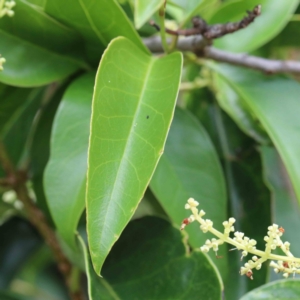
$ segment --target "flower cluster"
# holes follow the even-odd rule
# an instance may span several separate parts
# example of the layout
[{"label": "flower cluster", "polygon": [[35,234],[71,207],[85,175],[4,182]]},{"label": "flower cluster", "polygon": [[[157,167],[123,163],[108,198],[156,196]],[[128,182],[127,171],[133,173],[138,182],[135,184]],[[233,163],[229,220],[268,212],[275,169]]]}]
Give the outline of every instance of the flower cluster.
[{"label": "flower cluster", "polygon": [[[190,209],[193,214],[182,222],[181,229],[184,229],[186,225],[196,221],[200,224],[200,229],[205,233],[210,232],[218,238],[208,239],[202,247],[200,247],[201,251],[207,253],[211,248],[217,255],[218,247],[224,243],[227,243],[233,245],[235,249],[242,251],[242,259],[250,253],[254,256],[240,268],[240,275],[245,275],[252,279],[253,279],[253,269],[257,270],[261,269],[262,263],[268,260],[272,260],[270,264],[276,273],[282,272],[284,277],[286,278],[291,274],[300,274],[300,259],[294,257],[290,251],[290,242],[282,242],[281,238],[284,232],[284,229],[275,224],[269,226],[267,234],[264,238],[266,243],[264,252],[256,248],[257,241],[246,236],[241,232],[235,231],[233,224],[235,223],[235,219],[230,217],[228,221],[223,222],[224,229],[223,233],[215,229],[211,220],[203,218],[205,211],[196,209],[199,203],[192,198],[189,198],[185,207],[185,209]],[[285,255],[276,255],[271,252],[277,248],[281,248]],[[230,237],[230,232],[233,232],[234,238]],[[277,260],[276,264],[273,260]]]},{"label": "flower cluster", "polygon": [[8,1],[2,0],[0,0],[0,18],[6,15],[10,17],[14,16],[14,11],[12,9],[16,4],[16,2],[12,0]]},{"label": "flower cluster", "polygon": [[3,69],[3,65],[6,61],[5,58],[1,57],[0,58],[0,71],[4,70]]}]

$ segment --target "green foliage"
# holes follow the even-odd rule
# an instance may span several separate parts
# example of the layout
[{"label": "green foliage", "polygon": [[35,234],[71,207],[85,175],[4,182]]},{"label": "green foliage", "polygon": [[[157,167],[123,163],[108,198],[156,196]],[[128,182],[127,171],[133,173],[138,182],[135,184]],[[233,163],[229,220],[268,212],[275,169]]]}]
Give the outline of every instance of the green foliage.
[{"label": "green foliage", "polygon": [[[69,289],[75,291],[81,283],[89,299],[135,299],[139,300],[172,299],[228,299],[299,299],[299,279],[270,282],[280,278],[265,265],[253,274],[254,281],[238,273],[241,266],[252,257],[247,257],[240,262],[241,253],[222,246],[217,254],[206,255],[199,250],[208,237],[194,223],[179,231],[182,221],[190,215],[183,207],[189,197],[195,198],[219,231],[223,230],[222,222],[231,217],[236,218],[235,229],[258,241],[257,249],[264,250],[267,227],[274,222],[286,230],[282,240],[291,242],[291,253],[300,257],[299,227],[300,207],[299,77],[266,74],[206,60],[186,51],[153,55],[144,44],[141,36],[157,34],[143,25],[156,18],[165,1],[122,0],[16,0],[13,16],[4,15],[0,20],[0,70],[0,236],[3,243],[0,249],[0,298],[6,300],[70,299],[62,278],[58,274],[54,256],[30,223],[41,222],[41,211],[58,238],[60,247],[71,263]],[[166,4],[166,26],[186,27],[198,13],[210,24],[238,21],[257,4],[262,4],[262,14],[246,28],[212,41],[215,47],[226,51],[255,53],[266,57],[290,59],[299,56],[299,41],[295,37],[299,31],[299,15],[293,15],[299,4],[299,0],[200,1],[168,0]],[[24,195],[33,199],[34,215],[24,200]],[[20,177],[11,178],[9,160]],[[26,182],[25,192],[19,185]],[[3,159],[4,147],[8,157]]]}]

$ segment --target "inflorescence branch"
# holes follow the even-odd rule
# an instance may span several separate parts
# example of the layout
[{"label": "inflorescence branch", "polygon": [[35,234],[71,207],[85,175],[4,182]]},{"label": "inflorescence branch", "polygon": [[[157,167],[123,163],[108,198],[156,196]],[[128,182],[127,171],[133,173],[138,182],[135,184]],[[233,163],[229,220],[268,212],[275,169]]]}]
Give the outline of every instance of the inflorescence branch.
[{"label": "inflorescence branch", "polygon": [[[276,273],[282,272],[284,277],[287,278],[291,274],[300,274],[300,258],[295,258],[290,251],[290,242],[282,242],[281,238],[284,232],[284,229],[275,224],[269,226],[267,234],[264,238],[266,243],[264,252],[256,248],[257,241],[246,236],[241,232],[235,231],[233,224],[235,223],[235,219],[230,217],[228,221],[223,222],[224,229],[223,233],[215,229],[211,220],[203,218],[205,211],[196,209],[199,203],[192,198],[189,198],[184,208],[191,210],[192,214],[189,218],[184,219],[181,226],[181,230],[185,228],[185,226],[195,221],[200,222],[200,229],[205,233],[210,232],[218,238],[207,239],[205,244],[200,248],[202,252],[207,253],[211,249],[217,254],[219,246],[225,243],[233,245],[235,249],[242,251],[242,259],[249,254],[253,254],[252,258],[241,267],[240,272],[241,275],[245,275],[253,280],[253,269],[259,270],[264,262],[268,260],[277,260],[277,262],[271,261],[270,265]],[[276,255],[271,252],[277,248],[279,248],[283,251],[285,255]],[[234,237],[230,237],[231,232],[233,233]]]}]

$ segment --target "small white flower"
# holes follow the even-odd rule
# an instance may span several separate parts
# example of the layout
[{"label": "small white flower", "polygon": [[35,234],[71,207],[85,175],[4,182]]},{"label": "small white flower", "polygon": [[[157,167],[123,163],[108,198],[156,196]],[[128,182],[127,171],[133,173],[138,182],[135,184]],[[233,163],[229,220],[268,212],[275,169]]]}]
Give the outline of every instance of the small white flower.
[{"label": "small white flower", "polygon": [[289,273],[285,273],[284,272],[283,277],[288,278],[289,277]]},{"label": "small white flower", "polygon": [[205,253],[209,252],[209,247],[205,245],[201,247],[200,246],[200,250]]}]

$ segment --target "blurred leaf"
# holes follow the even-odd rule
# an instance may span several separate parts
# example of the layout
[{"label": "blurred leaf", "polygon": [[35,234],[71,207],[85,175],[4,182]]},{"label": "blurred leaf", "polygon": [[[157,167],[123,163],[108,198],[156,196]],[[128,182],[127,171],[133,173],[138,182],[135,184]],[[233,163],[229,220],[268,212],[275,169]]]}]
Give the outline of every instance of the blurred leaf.
[{"label": "blurred leaf", "polygon": [[0,255],[1,259],[0,270],[0,290],[8,287],[11,281],[16,274],[21,268],[23,264],[31,253],[40,246],[41,242],[39,237],[30,224],[19,218],[13,218],[8,221],[0,226],[0,234],[1,240]]},{"label": "blurred leaf", "polygon": [[[43,49],[47,49],[51,52],[62,54],[66,57],[79,54],[82,47],[82,41],[80,35],[73,30],[61,24],[47,14],[38,6],[30,4],[28,1],[22,0],[15,0],[16,5],[13,9],[15,13],[13,18],[5,17],[0,19],[0,26],[1,30],[12,36],[30,44],[38,46]],[[3,54],[1,49],[1,54]]]},{"label": "blurred leaf", "polygon": [[235,122],[239,126],[242,131],[260,143],[266,144],[270,141],[266,133],[260,125],[257,119],[251,114],[243,101],[237,93],[230,86],[219,74],[215,73],[214,76],[214,86],[217,90],[216,95],[219,104],[226,112]]},{"label": "blurred leaf", "polygon": [[281,31],[289,21],[300,2],[297,0],[284,1],[280,0],[241,0],[237,1],[233,1],[225,2],[210,20],[210,24],[234,22],[241,20],[247,14],[247,10],[252,10],[257,5],[262,5],[262,11],[261,16],[257,17],[254,23],[252,23],[246,28],[240,30],[232,34],[229,34],[215,41],[214,45],[219,48],[235,52],[247,52],[252,51],[267,43]]},{"label": "blurred leaf", "polygon": [[32,44],[17,37],[7,33],[0,29],[1,50],[1,54],[6,60],[3,71],[0,72],[0,82],[15,86],[26,87],[31,87],[44,85],[64,78],[68,76],[80,68],[78,61],[77,61],[51,51]]},{"label": "blurred leaf", "polygon": [[3,72],[0,73],[0,81],[9,84],[17,86],[37,86],[50,83],[50,82],[61,79],[69,75],[81,66],[80,65],[84,66],[84,63],[80,63],[78,58],[71,58],[81,52],[81,40],[80,36],[70,29],[64,26],[44,13],[42,9],[23,0],[16,0],[16,6],[14,7],[15,15],[13,18],[0,18],[1,53],[7,60]]},{"label": "blurred leaf", "polygon": [[112,39],[119,36],[124,36],[133,42],[142,50],[147,53],[149,52],[142,42],[136,31],[124,12],[116,0],[103,0],[99,1],[87,0],[83,1],[79,0],[52,0],[48,0],[45,9],[49,14],[75,29],[82,35],[86,43],[86,51],[91,61],[98,63],[103,51]]},{"label": "blurred leaf", "polygon": [[[299,204],[297,200],[289,178],[285,168],[275,148],[265,146],[261,148],[262,157],[264,168],[264,175],[266,183],[272,193],[272,221],[285,229],[284,240],[291,242],[291,251],[295,257],[300,257],[300,240],[297,236],[295,229],[300,227],[300,213]],[[272,269],[271,276],[272,279],[278,279],[278,275]],[[283,254],[280,250],[279,254]]]},{"label": "blurred leaf", "polygon": [[53,261],[53,257],[49,248],[44,245],[32,254],[26,261],[10,286],[10,289],[27,297],[31,300],[58,300],[69,299],[65,284],[62,277],[58,271],[56,265]]},{"label": "blurred leaf", "polygon": [[219,0],[188,0],[190,1],[182,0],[171,0],[173,1],[168,1],[167,10],[172,16],[176,18],[177,21],[181,22],[182,27],[183,26],[193,17],[200,14],[202,18],[207,19],[209,19],[211,15],[214,11],[219,5]]},{"label": "blurred leaf", "polygon": [[[206,255],[197,251],[191,253],[187,251],[187,245],[182,242],[187,240],[183,235],[168,222],[162,219],[153,217],[147,217],[130,222],[114,246],[103,267],[103,276],[107,283],[106,287],[115,297],[111,299],[165,299],[211,299],[216,300],[221,298],[222,283],[215,269]],[[97,287],[99,283],[91,281],[91,285]],[[94,300],[100,298],[95,295]]]},{"label": "blurred leaf", "polygon": [[139,0],[135,0],[135,12],[134,19],[136,28],[139,28],[146,23],[155,12],[159,10],[159,9],[163,4],[165,0],[153,0],[149,1]]},{"label": "blurred leaf", "polygon": [[0,289],[0,294],[1,300],[29,300],[29,298],[23,296],[18,294],[13,293],[9,291],[3,291],[5,290],[1,291]]},{"label": "blurred leaf", "polygon": [[270,42],[270,46],[275,47],[300,47],[300,40],[296,38],[295,37],[299,36],[300,32],[300,20],[296,20],[289,22],[285,28],[281,31],[279,35],[278,35]]},{"label": "blurred leaf", "polygon": [[79,219],[84,209],[85,189],[85,182],[87,166],[87,156],[89,129],[92,97],[94,82],[94,72],[83,76],[76,80],[69,86],[64,95],[55,117],[51,137],[51,153],[49,161],[45,171],[44,182],[46,196],[49,208],[58,231],[66,242],[72,247],[75,248],[75,233]]},{"label": "blurred leaf", "polygon": [[[165,151],[157,167],[150,184],[151,189],[171,219],[179,226],[184,218],[188,217],[188,213],[184,208],[185,203],[189,197],[192,197],[201,203],[201,208],[207,213],[218,229],[222,230],[222,223],[227,217],[226,191],[224,179],[219,161],[214,148],[204,128],[186,111],[176,108],[175,116],[167,140]],[[189,241],[195,249],[203,245],[207,239],[207,235],[202,233],[197,226],[188,226],[186,230],[189,236]],[[224,250],[221,255],[226,257],[221,260],[216,259],[214,253],[212,256],[215,262],[218,266],[224,277],[227,272],[226,259],[227,254]]]},{"label": "blurred leaf", "polygon": [[300,94],[300,85],[291,79],[279,77],[268,77],[254,71],[246,70],[239,68],[219,65],[215,68],[232,87],[236,91],[247,106],[255,116],[261,123],[274,143],[286,167],[292,182],[299,202],[300,200],[300,185],[298,184],[300,180],[300,162],[299,160],[300,152],[299,126],[300,127],[298,94]]},{"label": "blurred leaf", "polygon": [[159,59],[147,55],[130,41],[124,38],[117,38],[109,46],[101,60],[96,79],[92,108],[91,131],[89,149],[87,181],[87,214],[89,245],[94,268],[99,274],[105,258],[133,214],[144,193],[164,148],[166,137],[172,118],[178,90],[181,72],[182,58],[181,53],[175,53]]},{"label": "blurred leaf", "polygon": [[300,279],[285,279],[283,280],[279,280],[262,286],[250,292],[240,299],[241,300],[295,300],[299,300],[300,288]]},{"label": "blurred leaf", "polygon": [[62,87],[52,86],[48,89],[48,93],[54,93],[48,101],[48,103],[44,104],[42,108],[38,117],[37,123],[35,124],[36,128],[32,140],[32,144],[30,148],[30,157],[31,161],[30,164],[31,180],[33,184],[33,188],[37,199],[37,202],[39,206],[47,216],[50,221],[51,217],[49,210],[46,199],[43,184],[43,177],[45,168],[49,158],[50,152],[50,137],[52,126],[53,121],[56,111],[66,87],[64,84]]},{"label": "blurred leaf", "polygon": [[10,88],[6,88],[7,94],[4,94],[4,99],[0,102],[2,103],[3,113],[7,114],[5,118],[1,118],[3,127],[1,128],[0,137],[3,141],[10,158],[16,166],[19,162],[20,158],[23,153],[32,125],[34,119],[43,99],[43,89],[18,89],[8,87]]}]

